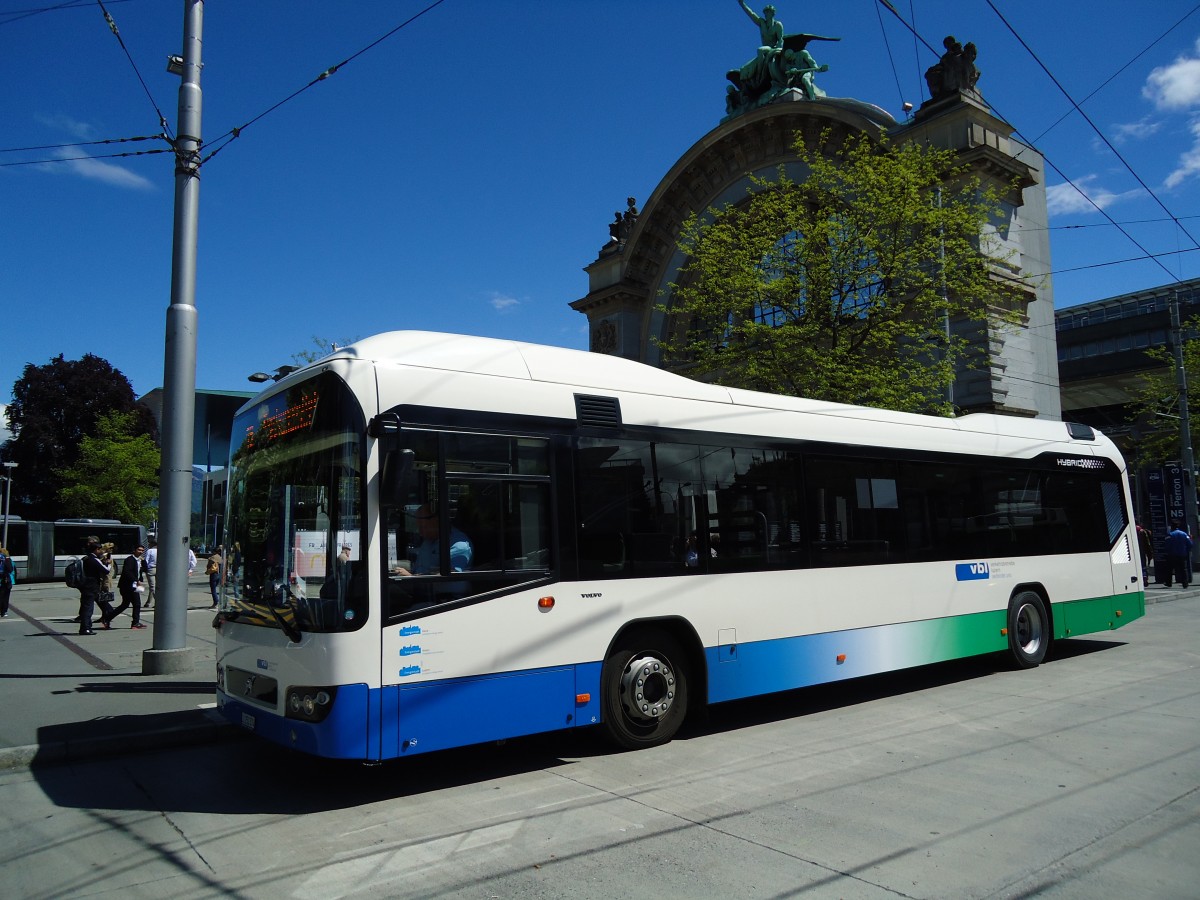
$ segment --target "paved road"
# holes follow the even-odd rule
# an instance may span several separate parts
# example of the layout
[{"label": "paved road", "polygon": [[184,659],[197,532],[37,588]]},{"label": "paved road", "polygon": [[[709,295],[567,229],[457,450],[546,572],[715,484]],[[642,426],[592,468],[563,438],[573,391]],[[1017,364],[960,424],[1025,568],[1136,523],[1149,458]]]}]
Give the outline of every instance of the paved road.
[{"label": "paved road", "polygon": [[521,897],[919,897],[1195,898],[1200,880],[1200,653],[1200,599],[1151,604],[1146,617],[1110,635],[1061,643],[1047,664],[1027,672],[1007,671],[999,658],[960,662],[717,707],[668,746],[638,753],[609,753],[583,734],[553,735],[420,757],[372,768],[312,760],[248,739],[0,771],[0,863],[5,896],[35,898],[107,895],[126,897]]}]

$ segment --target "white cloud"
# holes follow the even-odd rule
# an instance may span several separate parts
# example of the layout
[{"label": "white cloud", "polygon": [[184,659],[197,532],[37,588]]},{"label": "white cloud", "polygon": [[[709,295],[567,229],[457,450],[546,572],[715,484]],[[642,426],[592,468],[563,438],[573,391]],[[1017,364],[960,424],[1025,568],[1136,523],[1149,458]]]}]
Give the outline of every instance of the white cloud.
[{"label": "white cloud", "polygon": [[1118,143],[1123,143],[1133,140],[1143,140],[1154,135],[1160,130],[1162,123],[1148,116],[1136,122],[1116,125],[1113,132],[1113,139]]},{"label": "white cloud", "polygon": [[1047,197],[1048,213],[1052,215],[1095,212],[1097,207],[1105,209],[1117,202],[1134,197],[1141,192],[1137,189],[1121,193],[1115,193],[1106,189],[1094,186],[1097,176],[1093,174],[1074,179],[1074,184],[1064,183],[1049,186],[1046,191]]},{"label": "white cloud", "polygon": [[69,170],[84,178],[101,182],[118,187],[129,188],[137,190],[153,190],[154,184],[149,180],[111,163],[94,159],[74,159],[64,162]]},{"label": "white cloud", "polygon": [[1187,179],[1194,176],[1200,175],[1200,119],[1196,119],[1191,122],[1190,129],[1195,140],[1193,146],[1187,151],[1181,155],[1178,165],[1167,177],[1164,183],[1167,188],[1174,188]]},{"label": "white cloud", "polygon": [[494,309],[501,313],[507,313],[513,310],[513,308],[520,305],[521,301],[513,297],[501,294],[494,291],[491,295],[490,302]]},{"label": "white cloud", "polygon": [[76,140],[84,141],[93,139],[96,135],[95,129],[89,123],[81,122],[63,114],[37,115],[35,120],[48,127],[60,130],[66,133]]},{"label": "white cloud", "polygon": [[1196,56],[1181,55],[1170,64],[1152,70],[1142,91],[1143,95],[1154,103],[1157,108],[1165,110],[1185,110],[1200,106],[1200,39],[1196,46]]}]

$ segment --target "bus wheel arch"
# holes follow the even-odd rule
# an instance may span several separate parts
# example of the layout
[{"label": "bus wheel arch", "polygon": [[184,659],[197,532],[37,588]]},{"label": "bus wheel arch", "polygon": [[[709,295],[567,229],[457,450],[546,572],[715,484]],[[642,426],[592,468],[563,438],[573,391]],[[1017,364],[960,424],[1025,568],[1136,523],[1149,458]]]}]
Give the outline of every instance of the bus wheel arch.
[{"label": "bus wheel arch", "polygon": [[695,705],[700,695],[695,687],[704,683],[703,651],[693,629],[681,619],[656,619],[630,622],[613,638],[605,657],[601,677],[601,720],[604,734],[611,742],[624,749],[640,749],[666,743],[674,737],[691,706]]},{"label": "bus wheel arch", "polygon": [[1007,617],[1007,632],[1010,656],[1017,668],[1024,669],[1036,667],[1044,661],[1052,638],[1053,628],[1050,603],[1043,587],[1038,584],[1024,584],[1014,589],[1009,601]]}]

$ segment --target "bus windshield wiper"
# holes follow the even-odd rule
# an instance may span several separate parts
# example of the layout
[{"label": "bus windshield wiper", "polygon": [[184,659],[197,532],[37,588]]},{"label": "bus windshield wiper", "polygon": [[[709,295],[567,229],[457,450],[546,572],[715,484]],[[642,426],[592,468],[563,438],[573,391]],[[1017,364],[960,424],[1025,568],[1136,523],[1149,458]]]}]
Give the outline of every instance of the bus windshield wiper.
[{"label": "bus windshield wiper", "polygon": [[284,608],[291,608],[295,616],[298,609],[299,600],[285,583],[280,583],[272,595],[266,598],[266,607],[273,617],[290,640],[294,643],[300,643],[303,635],[298,625],[289,624],[279,613],[273,602],[275,596],[281,593],[285,593],[287,597]]}]

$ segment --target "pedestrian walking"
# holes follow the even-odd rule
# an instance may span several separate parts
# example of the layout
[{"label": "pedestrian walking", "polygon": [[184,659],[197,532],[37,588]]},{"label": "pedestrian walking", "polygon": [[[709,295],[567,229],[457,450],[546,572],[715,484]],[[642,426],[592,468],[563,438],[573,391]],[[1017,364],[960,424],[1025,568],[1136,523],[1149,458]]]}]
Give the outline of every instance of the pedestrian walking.
[{"label": "pedestrian walking", "polygon": [[102,629],[109,630],[111,620],[114,614],[115,593],[113,589],[112,578],[115,565],[112,560],[112,550],[116,547],[112,542],[100,544],[100,558],[107,568],[107,572],[101,579],[100,592],[95,604],[101,609],[100,624]]},{"label": "pedestrian walking", "polygon": [[109,623],[127,608],[132,608],[132,629],[144,629],[145,625],[141,623],[141,580],[143,556],[146,549],[140,545],[124,560],[118,583],[118,589],[121,596],[121,602],[108,619]]},{"label": "pedestrian walking", "polygon": [[6,548],[0,546],[0,618],[8,618],[11,590],[16,578],[16,568]]},{"label": "pedestrian walking", "polygon": [[154,606],[157,566],[157,545],[156,538],[150,538],[148,547],[144,557],[144,568],[146,592],[146,599],[143,605],[143,609],[150,609]]},{"label": "pedestrian walking", "polygon": [[110,577],[111,573],[109,566],[103,561],[99,541],[89,540],[87,544],[87,551],[81,560],[82,568],[82,576],[79,589],[81,598],[79,628],[79,635],[94,635],[93,618],[96,605],[101,602],[100,597],[102,585],[105,579]]},{"label": "pedestrian walking", "polygon": [[1173,580],[1177,578],[1182,588],[1186,589],[1189,585],[1191,580],[1191,552],[1194,545],[1193,541],[1180,522],[1172,522],[1172,527],[1164,541],[1167,571],[1164,583],[1166,587],[1171,587]]}]

